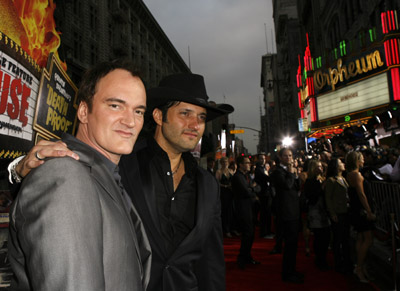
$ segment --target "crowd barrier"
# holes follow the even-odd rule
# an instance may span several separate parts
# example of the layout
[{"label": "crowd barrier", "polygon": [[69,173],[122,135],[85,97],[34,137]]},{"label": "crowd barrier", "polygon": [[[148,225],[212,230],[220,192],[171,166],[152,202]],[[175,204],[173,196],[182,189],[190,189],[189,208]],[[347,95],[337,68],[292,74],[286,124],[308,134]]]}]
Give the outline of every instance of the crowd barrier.
[{"label": "crowd barrier", "polygon": [[[370,182],[371,191],[371,195],[373,199],[373,203],[374,211],[377,217],[375,225],[377,229],[385,233],[390,234],[392,230],[391,214],[393,214],[395,222],[399,223],[400,219],[400,184],[396,183],[392,183],[376,181]],[[399,234],[398,232],[394,234],[399,238]]]},{"label": "crowd barrier", "polygon": [[399,226],[400,218],[400,184],[374,181],[370,183],[371,189],[372,202],[376,216],[376,221],[375,225],[377,229],[384,233],[386,233],[391,240],[392,256],[391,255],[392,271],[392,277],[394,286],[394,290],[397,290],[397,274],[398,270],[397,261],[398,263],[397,256],[399,252],[398,246],[398,242],[400,238]]}]

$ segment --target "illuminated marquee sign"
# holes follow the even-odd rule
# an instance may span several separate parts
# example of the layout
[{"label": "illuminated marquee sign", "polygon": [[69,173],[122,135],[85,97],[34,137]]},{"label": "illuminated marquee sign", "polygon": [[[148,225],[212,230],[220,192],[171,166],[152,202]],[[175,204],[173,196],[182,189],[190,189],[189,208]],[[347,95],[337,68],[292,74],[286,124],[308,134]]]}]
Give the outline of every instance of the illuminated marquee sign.
[{"label": "illuminated marquee sign", "polygon": [[314,75],[314,85],[317,90],[320,90],[326,86],[330,86],[333,92],[336,88],[336,85],[340,82],[344,82],[344,81],[362,74],[367,73],[377,68],[385,65],[378,50],[377,50],[372,53],[355,60],[356,61],[351,62],[344,66],[342,59],[337,59],[337,68],[330,68],[325,73],[320,70],[316,71]]},{"label": "illuminated marquee sign", "polygon": [[390,102],[387,74],[384,73],[349,86],[336,91],[319,96],[317,100],[318,119],[322,120],[362,110]]}]

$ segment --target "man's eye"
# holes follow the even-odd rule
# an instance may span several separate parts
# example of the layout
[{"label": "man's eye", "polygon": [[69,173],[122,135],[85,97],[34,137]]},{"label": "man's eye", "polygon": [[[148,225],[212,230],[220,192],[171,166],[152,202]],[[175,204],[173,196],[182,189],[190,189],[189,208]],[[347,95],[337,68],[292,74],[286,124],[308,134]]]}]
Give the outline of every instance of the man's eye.
[{"label": "man's eye", "polygon": [[110,104],[110,107],[116,109],[120,108],[120,105],[118,104]]},{"label": "man's eye", "polygon": [[136,113],[137,114],[141,116],[144,116],[145,112],[141,110],[137,110]]},{"label": "man's eye", "polygon": [[205,115],[201,115],[200,117],[199,115],[199,119],[203,121],[206,121],[207,116]]}]

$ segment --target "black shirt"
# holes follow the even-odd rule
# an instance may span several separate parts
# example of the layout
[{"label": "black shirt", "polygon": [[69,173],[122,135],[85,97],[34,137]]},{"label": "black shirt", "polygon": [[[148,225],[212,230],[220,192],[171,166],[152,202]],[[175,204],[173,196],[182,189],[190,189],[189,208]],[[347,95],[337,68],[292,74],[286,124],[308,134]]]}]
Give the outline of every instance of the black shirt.
[{"label": "black shirt", "polygon": [[197,170],[197,163],[189,152],[181,154],[185,165],[185,172],[175,192],[174,190],[173,177],[169,159],[167,153],[163,151],[153,138],[148,139],[149,150],[154,152],[154,158],[151,162],[150,167],[156,196],[157,210],[160,225],[166,248],[170,255],[190,232],[193,228],[195,224],[195,218],[197,191],[195,175]]},{"label": "black shirt", "polygon": [[232,178],[232,187],[235,200],[236,199],[253,199],[257,196],[256,195],[252,188],[250,183],[251,183],[248,173],[244,173],[240,170],[237,170],[233,177]]}]

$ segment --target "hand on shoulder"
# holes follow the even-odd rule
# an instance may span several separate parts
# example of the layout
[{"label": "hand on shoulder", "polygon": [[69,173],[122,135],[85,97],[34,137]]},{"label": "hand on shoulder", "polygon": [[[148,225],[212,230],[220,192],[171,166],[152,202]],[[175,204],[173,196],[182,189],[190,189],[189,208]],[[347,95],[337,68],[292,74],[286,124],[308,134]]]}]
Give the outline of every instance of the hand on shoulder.
[{"label": "hand on shoulder", "polygon": [[77,160],[79,160],[79,156],[75,153],[68,149],[67,145],[63,141],[51,142],[53,141],[40,140],[28,153],[18,164],[15,169],[19,176],[24,177],[33,169],[38,167],[44,163],[44,158],[55,157],[63,157],[68,156]]}]

